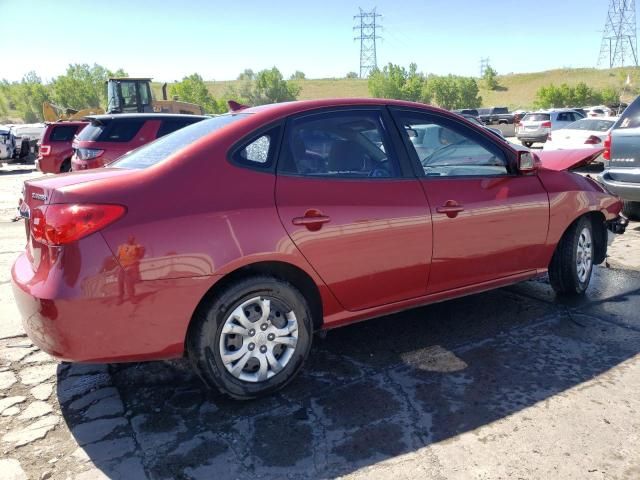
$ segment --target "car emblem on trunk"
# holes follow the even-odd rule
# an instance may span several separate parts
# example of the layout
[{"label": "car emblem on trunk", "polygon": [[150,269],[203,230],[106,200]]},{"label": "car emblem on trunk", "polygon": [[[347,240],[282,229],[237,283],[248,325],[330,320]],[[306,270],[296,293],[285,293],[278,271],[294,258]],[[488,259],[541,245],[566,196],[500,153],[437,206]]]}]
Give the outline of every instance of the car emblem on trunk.
[{"label": "car emblem on trunk", "polygon": [[45,202],[47,201],[47,196],[44,194],[36,193],[32,193],[31,195],[32,199],[39,200]]}]

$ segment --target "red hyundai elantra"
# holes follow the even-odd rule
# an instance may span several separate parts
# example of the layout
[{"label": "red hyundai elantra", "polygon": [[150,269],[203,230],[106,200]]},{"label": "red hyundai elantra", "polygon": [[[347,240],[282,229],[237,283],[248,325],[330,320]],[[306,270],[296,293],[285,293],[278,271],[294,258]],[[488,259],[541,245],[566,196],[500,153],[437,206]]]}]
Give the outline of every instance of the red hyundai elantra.
[{"label": "red hyundai elantra", "polygon": [[555,153],[548,167],[529,151],[520,151],[483,128],[449,112],[419,104],[387,100],[361,99],[309,101],[245,108],[192,125],[130,153],[107,168],[27,181],[20,209],[26,220],[27,246],[12,268],[14,290],[28,336],[43,350],[63,360],[106,362],[163,359],[188,355],[204,382],[237,398],[250,398],[275,391],[292,379],[308,355],[314,330],[333,328],[375,316],[498,287],[549,273],[555,291],[580,295],[587,289],[593,265],[605,260],[608,229],[624,231],[620,201],[592,180],[562,169],[586,160],[591,153]]}]

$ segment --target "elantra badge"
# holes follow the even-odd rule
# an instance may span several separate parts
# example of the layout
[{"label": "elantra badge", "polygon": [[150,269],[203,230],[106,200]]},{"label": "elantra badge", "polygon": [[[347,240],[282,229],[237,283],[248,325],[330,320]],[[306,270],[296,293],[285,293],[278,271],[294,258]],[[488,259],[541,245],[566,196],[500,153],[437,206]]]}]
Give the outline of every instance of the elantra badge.
[{"label": "elantra badge", "polygon": [[45,202],[47,201],[47,196],[43,194],[37,193],[32,193],[31,195],[32,199],[33,199]]}]

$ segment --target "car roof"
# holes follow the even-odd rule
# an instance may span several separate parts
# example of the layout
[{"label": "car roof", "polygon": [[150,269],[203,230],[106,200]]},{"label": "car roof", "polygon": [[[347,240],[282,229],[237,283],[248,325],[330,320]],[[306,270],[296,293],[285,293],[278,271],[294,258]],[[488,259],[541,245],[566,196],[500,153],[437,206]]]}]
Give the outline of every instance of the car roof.
[{"label": "car roof", "polygon": [[161,113],[120,113],[116,114],[89,115],[84,118],[90,121],[98,121],[120,119],[124,120],[129,119],[137,119],[152,120],[156,119],[160,120],[165,119],[170,119],[193,118],[206,119],[210,117],[202,115],[179,114]]},{"label": "car roof", "polygon": [[454,114],[446,110],[434,106],[421,103],[398,100],[375,98],[333,98],[329,99],[303,100],[270,104],[246,108],[233,113],[245,113],[268,117],[278,118],[308,111],[326,108],[339,107],[359,107],[393,106],[401,108],[416,108],[425,109],[445,114],[449,116]]}]

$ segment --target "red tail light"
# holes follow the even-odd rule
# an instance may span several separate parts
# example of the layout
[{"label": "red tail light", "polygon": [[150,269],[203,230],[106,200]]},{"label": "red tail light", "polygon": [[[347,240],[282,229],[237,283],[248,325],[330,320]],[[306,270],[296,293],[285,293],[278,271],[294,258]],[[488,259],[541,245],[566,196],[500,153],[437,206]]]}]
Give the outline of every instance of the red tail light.
[{"label": "red tail light", "polygon": [[594,135],[590,135],[585,142],[585,144],[595,145],[598,144],[602,143],[602,141],[600,137]]},{"label": "red tail light", "polygon": [[54,204],[38,207],[32,210],[30,218],[31,234],[34,240],[50,245],[64,245],[78,240],[102,229],[123,216],[126,211],[125,207],[120,205],[92,204]]},{"label": "red tail light", "polygon": [[542,129],[543,128],[551,128],[552,126],[551,122],[549,121],[545,121],[547,122],[544,122],[540,125]]},{"label": "red tail light", "polygon": [[604,160],[610,161],[611,157],[611,136],[610,132],[604,142],[604,151],[602,155]]},{"label": "red tail light", "polygon": [[41,145],[39,149],[40,155],[44,157],[49,155],[51,152],[51,146],[49,145]]}]

